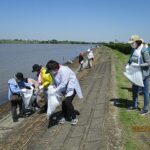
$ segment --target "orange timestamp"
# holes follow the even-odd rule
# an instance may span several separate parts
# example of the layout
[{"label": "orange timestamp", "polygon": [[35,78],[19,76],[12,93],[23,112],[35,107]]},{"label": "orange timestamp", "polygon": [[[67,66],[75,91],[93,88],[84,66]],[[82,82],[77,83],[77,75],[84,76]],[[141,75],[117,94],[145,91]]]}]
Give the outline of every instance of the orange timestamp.
[{"label": "orange timestamp", "polygon": [[133,126],[132,129],[133,132],[150,132],[150,126]]}]

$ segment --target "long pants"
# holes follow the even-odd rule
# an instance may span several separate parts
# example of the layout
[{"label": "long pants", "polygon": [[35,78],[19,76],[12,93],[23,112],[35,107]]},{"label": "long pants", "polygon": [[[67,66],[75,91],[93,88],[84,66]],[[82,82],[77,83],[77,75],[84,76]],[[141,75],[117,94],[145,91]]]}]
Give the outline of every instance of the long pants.
[{"label": "long pants", "polygon": [[80,62],[80,71],[84,70],[83,69],[83,63],[81,64]]},{"label": "long pants", "polygon": [[72,119],[75,119],[76,117],[76,115],[73,104],[72,103],[73,100],[76,94],[76,93],[75,89],[73,95],[70,96],[65,98],[65,99],[62,103],[62,115],[64,118],[68,117]]},{"label": "long pants", "polygon": [[88,59],[88,67],[91,68],[92,67],[92,63],[93,59]]},{"label": "long pants", "polygon": [[[144,104],[143,108],[144,110],[148,110],[149,100],[149,78],[148,77],[143,80],[144,85],[143,89],[144,97]],[[132,85],[132,89],[133,99],[133,106],[136,107],[137,107],[138,103],[138,92],[140,87],[135,85]]]},{"label": "long pants", "polygon": [[23,104],[22,100],[18,101],[11,101],[11,109],[12,117],[13,119],[17,119],[18,118],[17,113],[17,106],[19,106],[19,113],[22,114],[23,114]]}]

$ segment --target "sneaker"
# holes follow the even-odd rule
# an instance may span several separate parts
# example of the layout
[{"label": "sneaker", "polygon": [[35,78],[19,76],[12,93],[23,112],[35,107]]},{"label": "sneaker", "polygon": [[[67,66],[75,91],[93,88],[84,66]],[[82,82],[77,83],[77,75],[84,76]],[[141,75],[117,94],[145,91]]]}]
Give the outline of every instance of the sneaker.
[{"label": "sneaker", "polygon": [[128,110],[134,110],[139,108],[137,107],[132,106],[128,107]]},{"label": "sneaker", "polygon": [[76,125],[78,121],[78,119],[76,118],[71,120],[71,125]]},{"label": "sneaker", "polygon": [[148,114],[148,110],[141,109],[143,110],[140,111],[140,115],[144,116],[144,115]]},{"label": "sneaker", "polygon": [[64,117],[59,120],[59,124],[64,124],[65,122],[66,121]]}]

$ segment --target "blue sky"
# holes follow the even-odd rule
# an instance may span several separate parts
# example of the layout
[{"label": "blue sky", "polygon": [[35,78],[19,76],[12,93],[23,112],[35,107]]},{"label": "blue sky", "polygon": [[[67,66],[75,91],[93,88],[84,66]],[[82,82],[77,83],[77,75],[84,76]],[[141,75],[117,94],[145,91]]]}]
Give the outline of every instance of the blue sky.
[{"label": "blue sky", "polygon": [[112,41],[116,40],[126,42],[132,34],[137,34],[141,36],[146,42],[150,42],[150,21],[149,17],[150,13],[150,0],[0,0],[0,39],[26,39],[49,40],[53,39],[62,40],[71,40],[94,41]]}]

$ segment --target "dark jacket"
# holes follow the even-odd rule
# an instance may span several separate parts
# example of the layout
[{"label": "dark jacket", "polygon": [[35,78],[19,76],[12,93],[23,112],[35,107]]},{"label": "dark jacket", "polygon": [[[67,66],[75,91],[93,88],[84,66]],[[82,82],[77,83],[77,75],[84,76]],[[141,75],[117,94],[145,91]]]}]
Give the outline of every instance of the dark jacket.
[{"label": "dark jacket", "polygon": [[79,63],[81,63],[84,59],[82,55],[79,55]]}]

